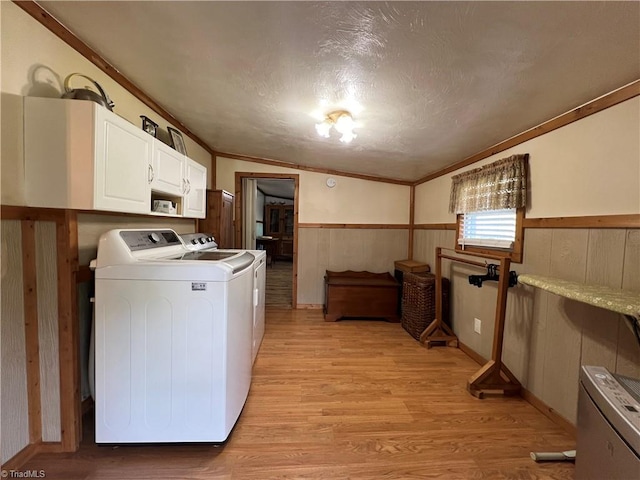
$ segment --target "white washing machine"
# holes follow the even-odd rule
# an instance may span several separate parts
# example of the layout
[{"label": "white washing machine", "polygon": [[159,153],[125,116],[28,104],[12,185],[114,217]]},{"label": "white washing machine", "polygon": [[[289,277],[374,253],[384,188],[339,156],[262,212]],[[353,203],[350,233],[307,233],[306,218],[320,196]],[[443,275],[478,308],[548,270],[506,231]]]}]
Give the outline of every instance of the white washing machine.
[{"label": "white washing machine", "polygon": [[156,230],[111,230],[100,237],[95,268],[95,379],[96,443],[219,442],[225,441],[238,418],[248,395],[251,379],[252,353],[254,256],[245,251],[223,252],[204,252],[188,251],[176,233],[169,229]]},{"label": "white washing machine", "polygon": [[[252,364],[254,363],[265,333],[266,267],[266,252],[263,250],[246,250],[256,257],[254,264],[253,305]],[[238,252],[242,250],[222,249],[218,249],[214,237],[206,233],[195,233],[193,234],[181,234],[180,236],[188,250],[195,251]]]},{"label": "white washing machine", "polygon": [[581,366],[578,401],[576,460],[575,478],[579,480],[623,480],[640,478],[640,379],[633,378],[610,373],[604,366]]}]

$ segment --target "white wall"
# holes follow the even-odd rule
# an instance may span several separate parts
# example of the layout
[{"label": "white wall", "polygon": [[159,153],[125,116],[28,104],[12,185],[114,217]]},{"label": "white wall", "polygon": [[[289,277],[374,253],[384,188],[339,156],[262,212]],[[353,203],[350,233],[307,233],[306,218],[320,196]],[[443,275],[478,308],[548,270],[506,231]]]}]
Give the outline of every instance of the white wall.
[{"label": "white wall", "polygon": [[449,194],[451,185],[451,176],[517,153],[530,153],[530,201],[526,214],[527,218],[628,214],[640,214],[640,97],[636,97],[533,139],[465,168],[422,184],[416,187],[415,223],[455,223],[455,215],[448,213]]},{"label": "white wall", "polygon": [[[300,175],[299,192],[299,223],[342,223],[365,224],[409,224],[410,186],[391,184],[335,175],[329,175],[221,157],[217,157],[217,166],[216,173],[217,183],[216,188],[235,192],[235,172],[277,173],[292,173]],[[326,179],[332,177],[337,180],[337,184],[333,189],[326,186]]]}]

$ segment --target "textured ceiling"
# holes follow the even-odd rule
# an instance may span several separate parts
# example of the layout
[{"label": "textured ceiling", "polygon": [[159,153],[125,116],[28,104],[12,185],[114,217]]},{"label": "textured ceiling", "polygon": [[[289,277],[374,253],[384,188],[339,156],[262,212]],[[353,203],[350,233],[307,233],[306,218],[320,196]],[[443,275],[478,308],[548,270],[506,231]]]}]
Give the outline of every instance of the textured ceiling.
[{"label": "textured ceiling", "polygon": [[257,187],[264,195],[293,200],[294,198],[295,184],[294,180],[288,179],[281,179],[259,178],[257,181]]},{"label": "textured ceiling", "polygon": [[[38,3],[215,150],[259,157],[316,167],[412,181],[447,166],[584,103],[640,78],[640,2],[381,2],[84,2],[44,1]],[[351,144],[340,143],[337,136],[326,139],[316,135],[314,114],[344,108],[351,111],[358,125],[356,138]]]}]

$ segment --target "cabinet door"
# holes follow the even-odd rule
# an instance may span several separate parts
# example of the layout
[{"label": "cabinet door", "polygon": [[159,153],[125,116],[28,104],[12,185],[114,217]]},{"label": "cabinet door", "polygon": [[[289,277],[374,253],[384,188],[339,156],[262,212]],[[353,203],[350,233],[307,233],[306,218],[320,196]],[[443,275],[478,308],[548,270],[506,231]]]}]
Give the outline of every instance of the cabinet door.
[{"label": "cabinet door", "polygon": [[150,197],[150,175],[153,138],[142,130],[104,108],[96,108],[95,137],[94,207],[99,210],[107,210],[140,213],[147,213],[151,212]]},{"label": "cabinet door", "polygon": [[269,236],[278,235],[282,233],[281,226],[281,210],[279,206],[274,206],[268,205],[266,211],[266,215],[267,225],[266,234]]},{"label": "cabinet door", "polygon": [[294,230],[294,212],[293,207],[285,207],[283,217],[283,226],[282,231],[285,236],[293,236]]},{"label": "cabinet door", "polygon": [[280,243],[280,255],[284,257],[292,257],[293,255],[293,239],[291,238],[283,238]]},{"label": "cabinet door", "polygon": [[151,189],[154,191],[165,193],[175,196],[182,196],[187,188],[185,180],[186,157],[184,155],[154,138],[153,145],[152,176]]},{"label": "cabinet door", "polygon": [[186,162],[185,177],[187,185],[187,190],[184,198],[185,200],[184,216],[192,218],[205,218],[206,214],[205,204],[206,194],[206,185],[207,169],[202,165],[190,159],[186,158]]},{"label": "cabinet door", "polygon": [[207,190],[207,215],[205,219],[198,222],[198,231],[213,235],[219,248],[234,248],[233,210],[234,202],[234,196],[228,192],[221,190]]},{"label": "cabinet door", "polygon": [[234,248],[234,237],[233,218],[234,196],[226,192],[222,192],[220,225],[221,229],[221,248]]}]

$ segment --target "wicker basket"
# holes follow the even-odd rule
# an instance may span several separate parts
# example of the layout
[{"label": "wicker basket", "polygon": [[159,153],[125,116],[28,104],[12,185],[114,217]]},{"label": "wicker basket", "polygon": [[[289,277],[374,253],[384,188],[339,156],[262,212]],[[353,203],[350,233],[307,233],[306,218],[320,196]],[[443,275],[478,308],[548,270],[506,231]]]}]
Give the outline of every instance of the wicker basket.
[{"label": "wicker basket", "polygon": [[[403,278],[402,303],[402,316],[401,323],[404,329],[415,339],[419,340],[421,334],[435,318],[435,275],[428,273],[405,273]],[[448,279],[442,278],[443,316],[443,320],[448,323],[449,283]]]}]

